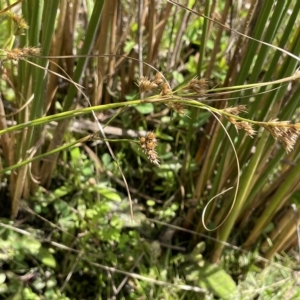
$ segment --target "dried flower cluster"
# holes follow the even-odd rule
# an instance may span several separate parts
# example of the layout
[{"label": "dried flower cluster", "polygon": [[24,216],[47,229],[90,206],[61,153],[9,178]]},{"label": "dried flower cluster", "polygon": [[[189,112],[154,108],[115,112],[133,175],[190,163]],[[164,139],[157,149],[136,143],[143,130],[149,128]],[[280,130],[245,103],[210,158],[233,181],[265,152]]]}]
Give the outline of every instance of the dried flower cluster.
[{"label": "dried flower cluster", "polygon": [[182,115],[185,115],[184,105],[180,102],[169,102],[166,104],[169,108],[170,107],[176,111],[178,113]]},{"label": "dried flower cluster", "polygon": [[291,125],[289,121],[279,121],[277,119],[273,120],[268,121],[270,122],[264,123],[260,123],[260,125],[270,132],[274,138],[282,143],[285,149],[288,153],[292,151],[296,142],[300,135],[300,123],[292,124]]},{"label": "dried flower cluster", "polygon": [[[157,72],[154,79],[151,80],[146,77],[142,77],[138,80],[137,84],[141,93],[150,91],[155,90],[155,89],[160,90],[160,96],[169,96],[173,94],[173,93],[170,87],[169,83],[166,82],[160,72]],[[185,106],[181,103],[177,102],[171,102],[171,101],[166,103],[166,105],[170,107],[176,111],[180,114],[185,114],[184,107]]]},{"label": "dried flower cluster", "polygon": [[[292,124],[288,121],[279,121],[275,119],[268,122],[257,122],[257,124],[269,131],[274,138],[282,143],[284,147],[287,152],[291,152],[293,149],[296,142],[300,135],[300,123]],[[225,116],[228,120],[231,123],[235,126],[237,130],[243,130],[251,137],[255,136],[255,132],[252,127],[253,126],[249,122],[243,121],[237,121],[234,117],[230,116]],[[236,107],[231,107],[223,109],[223,111],[232,115],[237,115],[242,112],[246,112],[246,106],[240,105]]]},{"label": "dried flower cluster", "polygon": [[[237,130],[244,130],[248,136],[252,137],[254,136],[256,132],[253,129],[251,124],[245,121],[238,121],[234,118],[229,116],[225,116],[228,120],[228,121],[234,125]],[[235,107],[229,107],[222,110],[223,111],[230,114],[234,115],[238,115],[242,112],[246,112],[246,106],[244,105],[239,105]]]},{"label": "dried flower cluster", "polygon": [[25,47],[23,48],[15,48],[9,51],[6,51],[6,53],[7,59],[18,60],[18,59],[22,59],[26,57],[36,55],[40,53],[40,49],[39,48],[31,47]]},{"label": "dried flower cluster", "polygon": [[139,142],[140,142],[140,146],[143,151],[147,156],[151,163],[155,164],[155,165],[159,166],[159,162],[156,150],[155,149],[157,145],[157,141],[156,136],[154,132],[148,132],[146,136],[142,137],[140,137]]},{"label": "dried flower cluster", "polygon": [[156,84],[152,81],[150,81],[147,77],[141,76],[137,83],[137,84],[141,93],[150,91],[157,88],[159,86]]},{"label": "dried flower cluster", "polygon": [[256,131],[252,128],[252,124],[249,123],[245,121],[238,121],[235,119],[231,117],[226,117],[229,121],[229,122],[233,124],[237,130],[244,130],[248,136],[253,137],[256,133]]},{"label": "dried flower cluster", "polygon": [[245,105],[239,105],[235,107],[228,107],[222,110],[230,114],[234,115],[238,115],[242,112],[247,112],[246,107]]},{"label": "dried flower cluster", "polygon": [[159,72],[157,72],[154,79],[151,80],[146,77],[142,76],[138,81],[137,84],[141,93],[151,91],[155,89],[160,89],[162,93],[162,95],[172,94],[172,92],[168,84],[168,83],[165,82],[161,73]]},{"label": "dried flower cluster", "polygon": [[9,18],[14,22],[16,31],[15,32],[14,34],[17,35],[21,34],[25,31],[24,30],[28,29],[29,26],[28,25],[24,19],[24,18],[19,15],[13,13],[9,11],[6,13]]},{"label": "dried flower cluster", "polygon": [[197,95],[201,96],[205,95],[207,88],[208,85],[207,84],[208,81],[204,78],[201,79],[193,78],[185,88],[186,90],[190,90],[196,93],[197,93]]},{"label": "dried flower cluster", "polygon": [[170,88],[168,83],[164,82],[161,86],[161,91],[160,95],[163,96],[171,95],[172,94],[172,90]]}]

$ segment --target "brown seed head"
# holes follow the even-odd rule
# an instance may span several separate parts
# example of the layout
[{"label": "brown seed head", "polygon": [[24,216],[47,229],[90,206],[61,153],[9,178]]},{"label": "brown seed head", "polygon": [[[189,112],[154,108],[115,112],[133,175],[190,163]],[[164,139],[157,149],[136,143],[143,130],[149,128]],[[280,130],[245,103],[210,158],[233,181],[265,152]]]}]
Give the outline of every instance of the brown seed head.
[{"label": "brown seed head", "polygon": [[242,112],[246,112],[246,106],[244,105],[239,105],[235,107],[228,107],[222,110],[224,111],[231,114],[236,115],[237,115]]},{"label": "brown seed head", "polygon": [[182,103],[178,102],[170,102],[172,101],[168,102],[165,104],[169,107],[170,107],[176,111],[180,114],[185,115],[184,105]]},{"label": "brown seed head", "polygon": [[185,89],[190,90],[195,92],[199,95],[202,96],[206,93],[207,87],[208,86],[207,83],[208,81],[204,78],[200,79],[194,78],[189,83],[185,88]]},{"label": "brown seed head", "polygon": [[156,145],[157,147],[157,141],[156,136],[154,132],[148,132],[146,136],[144,137],[140,137],[139,142],[140,140],[140,146],[142,150],[147,156],[150,162],[158,166],[159,166],[159,162],[156,150],[155,149]]},{"label": "brown seed head", "polygon": [[173,109],[179,113],[180,114],[184,115],[185,113],[184,106],[183,104],[179,102],[175,102],[174,104],[173,102]]},{"label": "brown seed head", "polygon": [[6,52],[7,59],[18,60],[18,59],[22,59],[29,56],[36,55],[40,53],[40,49],[39,48],[29,47],[26,47],[22,48],[15,48],[11,50]]},{"label": "brown seed head", "polygon": [[152,140],[150,141],[156,141],[156,137],[155,133],[151,131],[152,132],[148,132],[148,134],[146,136],[146,141]]},{"label": "brown seed head", "polygon": [[169,86],[168,83],[164,82],[163,84],[162,82],[161,88],[161,92],[160,94],[161,96],[170,95],[172,94],[172,91]]},{"label": "brown seed head", "polygon": [[155,84],[159,86],[164,82],[162,74],[159,72],[157,72],[155,76],[155,79],[153,81]]},{"label": "brown seed head", "polygon": [[140,93],[150,91],[158,87],[155,83],[150,81],[147,77],[142,76],[138,81],[137,84],[139,88]]},{"label": "brown seed head", "polygon": [[256,131],[252,128],[252,124],[249,123],[244,121],[238,121],[236,120],[232,117],[226,117],[229,121],[231,123],[234,125],[237,131],[240,130],[244,130],[248,136],[253,137],[256,133]]},{"label": "brown seed head", "polygon": [[10,11],[8,11],[7,14],[8,17],[14,22],[17,29],[16,35],[17,34],[22,34],[24,30],[28,29],[29,26],[28,25],[22,16],[15,14]]},{"label": "brown seed head", "polygon": [[157,144],[156,142],[152,141],[147,141],[146,146],[146,148],[150,150],[154,150]]},{"label": "brown seed head", "polygon": [[300,123],[292,124],[291,125],[289,121],[279,121],[276,119],[272,120],[268,121],[270,122],[260,124],[264,127],[264,128],[270,132],[274,139],[275,139],[281,142],[287,152],[291,152],[293,149],[296,142],[300,135]]},{"label": "brown seed head", "polygon": [[249,137],[250,135],[251,139],[256,133],[255,129],[254,131],[251,124],[247,122],[243,121],[235,123],[235,127],[238,129],[244,130]]}]

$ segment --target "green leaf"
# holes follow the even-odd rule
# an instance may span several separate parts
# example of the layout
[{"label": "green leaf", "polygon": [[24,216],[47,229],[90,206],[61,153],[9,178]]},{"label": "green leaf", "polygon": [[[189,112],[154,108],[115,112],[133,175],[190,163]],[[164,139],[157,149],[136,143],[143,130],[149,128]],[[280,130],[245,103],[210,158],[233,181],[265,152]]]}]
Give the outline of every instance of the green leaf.
[{"label": "green leaf", "polygon": [[86,209],[87,209],[85,201],[83,199],[79,198],[78,201],[78,203],[77,207],[78,213],[81,218],[84,218],[85,217]]},{"label": "green leaf", "polygon": [[54,191],[54,196],[55,194],[56,198],[59,198],[64,196],[70,193],[73,189],[71,186],[62,186]]},{"label": "green leaf", "polygon": [[3,283],[1,284],[0,285],[0,295],[8,291],[8,288],[7,284]]},{"label": "green leaf", "polygon": [[104,165],[104,167],[108,168],[111,163],[112,160],[110,155],[108,153],[104,153],[106,154],[103,154],[101,158]]},{"label": "green leaf", "polygon": [[54,257],[49,251],[49,250],[44,248],[40,248],[40,250],[37,256],[43,264],[47,266],[52,268],[56,268],[56,261]]},{"label": "green leaf", "polygon": [[166,134],[161,132],[157,132],[156,134],[158,139],[169,141],[173,141],[174,139],[175,138],[171,135]]},{"label": "green leaf", "polygon": [[72,159],[72,160],[75,166],[78,162],[79,160],[80,162],[81,156],[80,149],[78,147],[74,147],[73,149],[72,147],[71,154],[70,152]]},{"label": "green leaf", "polygon": [[4,283],[6,279],[6,275],[4,273],[0,273],[0,284],[3,284]]},{"label": "green leaf", "polygon": [[196,265],[186,268],[186,272],[188,272],[187,279],[198,283],[201,287],[213,292],[214,295],[224,300],[229,299],[239,299],[237,287],[234,281],[229,274],[226,273],[225,270],[218,266],[205,261],[203,268]]},{"label": "green leaf", "polygon": [[147,205],[150,206],[155,206],[155,204],[156,204],[154,200],[149,199],[148,201],[147,199]]},{"label": "green leaf", "polygon": [[136,32],[138,28],[138,24],[137,23],[133,23],[132,27],[131,25],[131,30],[134,32]]},{"label": "green leaf", "polygon": [[145,103],[143,104],[142,104],[135,106],[136,109],[139,113],[144,114],[149,114],[153,112],[154,111],[154,107],[152,103]]},{"label": "green leaf", "polygon": [[30,252],[31,254],[35,255],[37,254],[41,247],[41,243],[38,241],[34,239],[30,238],[31,239],[24,238],[22,241],[22,246]]},{"label": "green leaf", "polygon": [[110,200],[120,202],[121,200],[121,198],[119,194],[118,194],[114,191],[113,191],[106,189],[100,189],[98,190],[100,194],[101,195],[107,199]]},{"label": "green leaf", "polygon": [[172,75],[174,78],[178,83],[179,84],[183,82],[184,80],[184,78],[182,74],[177,71],[173,71],[172,74]]},{"label": "green leaf", "polygon": [[124,52],[127,53],[131,51],[135,45],[135,42],[133,41],[129,41],[125,42]]}]

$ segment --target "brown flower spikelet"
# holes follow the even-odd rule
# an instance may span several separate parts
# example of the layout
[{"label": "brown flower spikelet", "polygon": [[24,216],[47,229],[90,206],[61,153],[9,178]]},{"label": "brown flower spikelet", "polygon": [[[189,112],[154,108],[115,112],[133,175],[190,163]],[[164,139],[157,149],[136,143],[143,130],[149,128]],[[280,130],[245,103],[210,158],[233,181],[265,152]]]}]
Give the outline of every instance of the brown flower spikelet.
[{"label": "brown flower spikelet", "polygon": [[169,107],[170,107],[179,113],[179,114],[184,115],[185,115],[184,106],[182,103],[178,102],[168,102],[165,104]]},{"label": "brown flower spikelet", "polygon": [[15,14],[10,11],[9,11],[6,13],[9,18],[15,23],[17,29],[15,33],[16,34],[22,34],[23,31],[29,28],[28,24],[26,22],[23,17],[17,14]]},{"label": "brown flower spikelet", "polygon": [[285,149],[288,153],[292,151],[296,142],[300,135],[300,123],[292,124],[291,125],[289,121],[279,121],[276,119],[272,120],[271,120],[267,123],[260,124],[265,128],[265,129],[269,131],[274,138],[282,143]]},{"label": "brown flower spikelet", "polygon": [[251,124],[247,122],[243,121],[237,121],[232,117],[226,117],[229,121],[229,122],[233,124],[237,130],[244,130],[249,137],[250,135],[251,139],[256,133],[257,132],[253,129]]},{"label": "brown flower spikelet", "polygon": [[40,53],[40,49],[39,48],[31,47],[26,47],[22,48],[15,48],[9,51],[6,51],[6,53],[7,59],[18,60],[18,59],[22,59],[28,56],[31,56],[36,55]]},{"label": "brown flower spikelet", "polygon": [[204,78],[200,79],[194,78],[189,83],[185,88],[185,89],[190,90],[195,92],[199,95],[202,96],[206,93],[207,87],[208,86],[207,83],[208,81]]},{"label": "brown flower spikelet", "polygon": [[153,83],[154,83],[158,86],[159,86],[164,82],[162,74],[159,72],[157,72],[155,76],[155,80],[154,78]]},{"label": "brown flower spikelet", "polygon": [[156,145],[157,147],[157,141],[156,136],[154,132],[148,132],[146,136],[144,137],[140,137],[139,142],[140,142],[140,146],[142,150],[147,156],[150,162],[156,165],[157,166],[159,166],[159,162],[156,150],[155,149]]},{"label": "brown flower spikelet", "polygon": [[156,83],[152,82],[146,77],[142,76],[138,81],[137,84],[139,88],[139,90],[141,93],[145,92],[150,91],[157,88],[159,86]]},{"label": "brown flower spikelet", "polygon": [[245,105],[239,105],[235,107],[228,107],[222,110],[233,115],[238,115],[242,112],[247,112],[246,107]]},{"label": "brown flower spikelet", "polygon": [[161,91],[160,95],[163,96],[170,95],[172,94],[172,90],[170,88],[168,83],[164,82],[165,83],[162,83],[161,87]]}]

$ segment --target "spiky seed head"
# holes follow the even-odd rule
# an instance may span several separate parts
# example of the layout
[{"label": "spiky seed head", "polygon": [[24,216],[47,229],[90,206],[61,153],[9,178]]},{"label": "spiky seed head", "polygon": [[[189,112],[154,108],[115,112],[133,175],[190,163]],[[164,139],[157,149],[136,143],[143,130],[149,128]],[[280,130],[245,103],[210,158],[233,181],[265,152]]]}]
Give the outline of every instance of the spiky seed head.
[{"label": "spiky seed head", "polygon": [[155,149],[156,145],[157,147],[157,141],[156,136],[154,132],[149,132],[145,135],[147,136],[141,137],[139,138],[140,146],[142,150],[147,156],[150,162],[158,166],[159,166],[159,162],[156,150]]},{"label": "spiky seed head", "polygon": [[147,77],[141,76],[137,83],[137,84],[139,88],[139,90],[141,93],[145,92],[150,91],[157,88],[158,87],[155,83],[150,81]]},{"label": "spiky seed head", "polygon": [[24,30],[28,29],[29,26],[28,25],[23,17],[17,14],[15,14],[10,11],[9,11],[6,13],[9,18],[14,22],[16,30],[14,34],[17,35],[23,34]]},{"label": "spiky seed head", "polygon": [[170,95],[172,94],[172,90],[170,88],[168,83],[164,82],[165,83],[162,83],[161,87],[161,91],[160,95],[163,96]]},{"label": "spiky seed head", "polygon": [[147,141],[151,140],[152,141],[156,141],[156,136],[154,132],[152,131],[148,132],[148,134],[146,135],[146,139]]},{"label": "spiky seed head", "polygon": [[6,51],[6,53],[7,59],[18,60],[18,59],[22,59],[29,56],[36,55],[40,53],[40,49],[39,48],[31,47],[25,47],[23,48],[15,48],[9,51]]},{"label": "spiky seed head", "polygon": [[156,73],[156,74],[153,82],[159,86],[164,82],[162,74],[159,72]]},{"label": "spiky seed head", "polygon": [[261,123],[261,124],[265,129],[269,131],[274,138],[282,143],[285,149],[288,153],[292,151],[296,142],[298,139],[300,135],[300,123],[292,124],[291,125],[289,121],[279,121],[276,119],[272,120],[269,120],[271,121],[265,123]]},{"label": "spiky seed head", "polygon": [[148,142],[147,140],[146,147],[146,148],[150,150],[154,150],[157,144],[155,141],[153,141],[149,140]]},{"label": "spiky seed head", "polygon": [[202,96],[206,93],[207,87],[208,86],[207,83],[208,81],[204,78],[200,79],[194,78],[189,83],[185,88],[185,89],[193,91],[199,95]]},{"label": "spiky seed head", "polygon": [[239,105],[235,107],[228,107],[222,110],[224,111],[231,114],[235,115],[239,115],[242,112],[247,112],[246,107],[245,105]]}]

